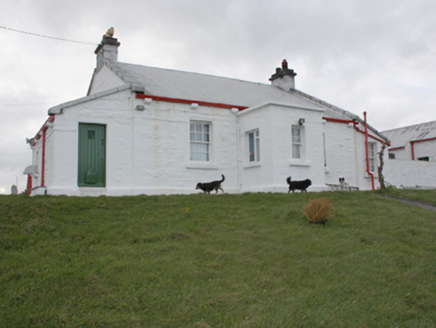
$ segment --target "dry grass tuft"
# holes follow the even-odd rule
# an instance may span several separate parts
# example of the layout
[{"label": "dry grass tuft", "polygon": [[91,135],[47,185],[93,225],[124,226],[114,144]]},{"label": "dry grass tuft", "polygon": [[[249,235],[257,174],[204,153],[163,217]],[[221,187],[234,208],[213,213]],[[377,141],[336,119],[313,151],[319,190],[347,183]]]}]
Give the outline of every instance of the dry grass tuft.
[{"label": "dry grass tuft", "polygon": [[317,198],[319,199],[314,199],[310,200],[310,203],[303,207],[303,214],[307,217],[310,222],[323,223],[325,223],[329,217],[329,211],[333,205],[331,202],[324,198]]}]

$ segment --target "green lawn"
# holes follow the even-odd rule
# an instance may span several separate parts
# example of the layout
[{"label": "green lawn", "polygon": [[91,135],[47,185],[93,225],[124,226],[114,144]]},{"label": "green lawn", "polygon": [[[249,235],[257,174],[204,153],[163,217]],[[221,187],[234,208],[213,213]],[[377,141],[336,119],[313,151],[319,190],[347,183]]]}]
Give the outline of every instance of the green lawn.
[{"label": "green lawn", "polygon": [[[101,197],[96,198],[0,196],[0,326],[7,327],[291,327],[436,327],[436,212],[381,197],[378,192],[329,192],[325,193],[289,194],[255,193],[249,194]],[[331,217],[326,226],[309,224],[301,211],[311,199],[325,197],[333,204]],[[436,190],[413,191],[413,198],[436,203]],[[412,197],[408,190],[394,190],[395,196]]]}]

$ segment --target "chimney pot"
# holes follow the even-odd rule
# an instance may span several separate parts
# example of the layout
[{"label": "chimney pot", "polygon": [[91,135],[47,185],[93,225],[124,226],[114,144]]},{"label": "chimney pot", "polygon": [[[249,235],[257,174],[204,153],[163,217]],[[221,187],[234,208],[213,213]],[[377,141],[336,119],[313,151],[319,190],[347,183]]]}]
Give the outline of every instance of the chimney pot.
[{"label": "chimney pot", "polygon": [[106,64],[113,64],[117,63],[118,52],[118,48],[120,44],[117,39],[107,35],[104,35],[101,42],[96,49],[95,53],[97,56],[97,72]]},{"label": "chimney pot", "polygon": [[296,74],[293,69],[289,69],[288,66],[286,59],[283,59],[281,69],[280,67],[276,68],[276,70],[275,74],[273,74],[269,80],[272,82],[272,85],[276,86],[284,90],[290,90],[295,88],[295,78]]}]

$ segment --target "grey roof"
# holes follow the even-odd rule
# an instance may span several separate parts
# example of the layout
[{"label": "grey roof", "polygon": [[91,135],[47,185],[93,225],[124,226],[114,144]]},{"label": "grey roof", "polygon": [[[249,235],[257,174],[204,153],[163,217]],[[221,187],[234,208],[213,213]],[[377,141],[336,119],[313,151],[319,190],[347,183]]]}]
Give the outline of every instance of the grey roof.
[{"label": "grey roof", "polygon": [[126,83],[135,83],[144,86],[145,90],[145,94],[157,96],[198,101],[227,104],[237,106],[250,107],[262,105],[266,103],[276,103],[317,110],[324,110],[325,108],[316,103],[305,98],[298,94],[285,91],[275,86],[268,84],[252,82],[241,80],[196,73],[151,67],[118,62],[110,68]]},{"label": "grey roof", "polygon": [[406,146],[410,141],[415,141],[436,138],[436,121],[431,121],[433,122],[429,122],[413,125],[395,129],[385,131],[381,132],[388,137],[392,141],[391,146],[393,148]]}]

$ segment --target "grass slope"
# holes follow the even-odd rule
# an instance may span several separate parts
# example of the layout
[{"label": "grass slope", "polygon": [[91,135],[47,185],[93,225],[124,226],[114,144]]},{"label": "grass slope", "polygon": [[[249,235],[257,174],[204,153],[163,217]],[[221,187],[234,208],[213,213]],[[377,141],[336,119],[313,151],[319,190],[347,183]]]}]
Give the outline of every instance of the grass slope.
[{"label": "grass slope", "polygon": [[[0,196],[0,326],[9,327],[33,326],[48,327],[268,327],[299,326],[303,327],[436,326],[436,213],[379,196],[377,192],[284,194],[194,195],[80,198],[70,197],[44,197]],[[326,197],[333,205],[333,217],[325,227],[309,224],[302,214],[302,209],[312,198]],[[421,191],[413,197],[424,200],[436,200],[436,191]],[[401,191],[395,190],[395,196],[401,196]]]}]

